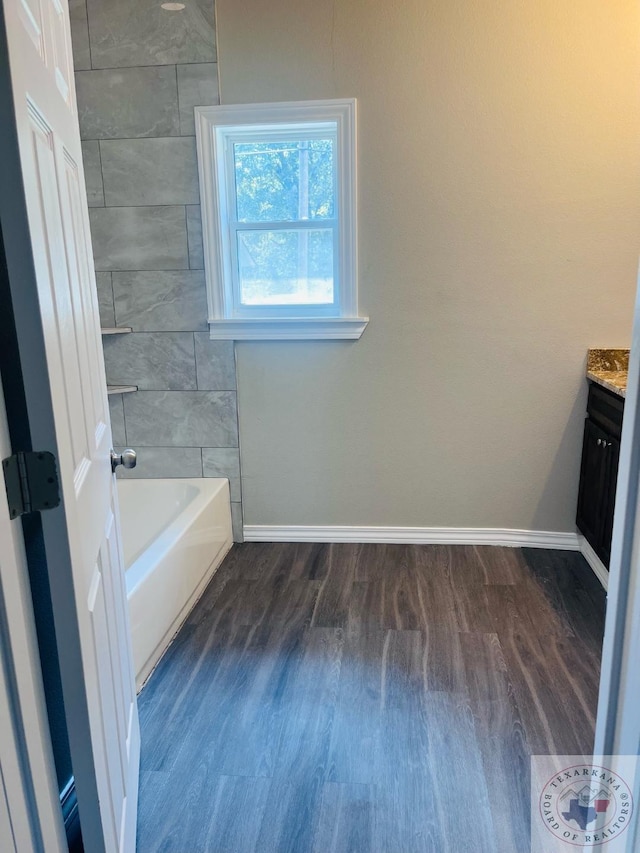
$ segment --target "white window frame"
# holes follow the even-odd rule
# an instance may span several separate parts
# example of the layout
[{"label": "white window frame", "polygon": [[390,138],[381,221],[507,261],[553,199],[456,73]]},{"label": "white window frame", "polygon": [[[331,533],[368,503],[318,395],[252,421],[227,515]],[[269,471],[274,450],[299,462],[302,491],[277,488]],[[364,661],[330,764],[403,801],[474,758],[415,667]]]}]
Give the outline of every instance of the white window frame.
[{"label": "white window frame", "polygon": [[[357,179],[356,99],[331,100],[203,107],[195,107],[196,130],[202,218],[204,259],[208,301],[210,338],[238,340],[309,339],[359,339],[369,319],[358,315],[357,270]],[[237,281],[236,232],[244,227],[229,214],[235,204],[235,177],[233,169],[233,142],[264,141],[270,138],[335,138],[335,173],[336,177],[335,218],[330,220],[310,220],[303,228],[334,228],[334,303],[329,305],[247,306],[240,303]],[[292,222],[292,230],[301,228],[300,222]],[[278,229],[287,223],[277,222]],[[262,229],[271,223],[260,223]],[[254,231],[255,224],[247,226]]]}]

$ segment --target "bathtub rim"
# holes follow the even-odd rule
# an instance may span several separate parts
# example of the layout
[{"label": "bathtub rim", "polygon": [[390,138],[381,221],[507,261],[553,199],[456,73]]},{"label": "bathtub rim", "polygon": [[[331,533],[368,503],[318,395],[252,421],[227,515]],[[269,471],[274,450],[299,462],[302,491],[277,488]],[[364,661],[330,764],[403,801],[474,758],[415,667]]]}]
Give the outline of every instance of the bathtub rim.
[{"label": "bathtub rim", "polygon": [[188,523],[187,518],[191,522],[195,521],[205,510],[210,501],[225,487],[229,490],[229,482],[227,478],[133,478],[118,480],[118,490],[125,483],[127,489],[136,488],[130,484],[167,482],[171,483],[176,482],[194,486],[198,493],[157,537],[125,569],[125,582],[127,597],[134,594],[147,577],[149,572],[180,538],[180,534]]},{"label": "bathtub rim", "polygon": [[[212,550],[209,561],[178,611],[167,621],[166,626],[143,662],[135,665],[135,681],[137,694],[143,689],[155,669],[169,649],[191,612],[204,593],[212,578],[233,546],[230,493],[228,478],[161,478],[166,482],[178,481],[194,485],[198,488],[198,494],[153,542],[131,564],[124,577],[129,608],[130,627],[134,641],[137,633],[132,607],[138,607],[144,592],[143,586],[152,582],[153,570],[166,571],[167,563],[175,559],[173,552],[182,535],[192,527],[209,508],[225,515],[223,528],[226,535],[218,541],[216,550]],[[120,482],[133,483],[157,483],[160,479],[148,478],[133,479]],[[138,572],[130,586],[127,582],[127,574],[137,567]],[[134,663],[136,657],[134,647]]]}]

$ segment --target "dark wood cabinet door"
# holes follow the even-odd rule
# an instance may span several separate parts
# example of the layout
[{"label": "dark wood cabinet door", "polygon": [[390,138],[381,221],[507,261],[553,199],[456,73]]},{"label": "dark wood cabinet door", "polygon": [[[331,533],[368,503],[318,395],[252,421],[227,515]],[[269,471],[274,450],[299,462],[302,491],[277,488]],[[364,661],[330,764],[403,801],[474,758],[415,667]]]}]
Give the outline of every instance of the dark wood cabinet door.
[{"label": "dark wood cabinet door", "polygon": [[606,458],[605,486],[603,504],[603,518],[600,547],[598,551],[598,555],[608,569],[609,567],[613,526],[620,446],[619,441],[613,438],[608,437],[605,454]]},{"label": "dark wood cabinet door", "polygon": [[577,526],[598,554],[601,550],[604,515],[604,503],[606,487],[607,459],[607,445],[611,440],[606,433],[587,418],[585,424],[577,515]]}]

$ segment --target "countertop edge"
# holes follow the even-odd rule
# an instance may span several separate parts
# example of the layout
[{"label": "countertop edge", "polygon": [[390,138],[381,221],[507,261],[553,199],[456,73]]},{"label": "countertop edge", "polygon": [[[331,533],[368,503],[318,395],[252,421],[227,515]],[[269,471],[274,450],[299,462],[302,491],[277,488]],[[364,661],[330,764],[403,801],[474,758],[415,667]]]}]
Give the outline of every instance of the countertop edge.
[{"label": "countertop edge", "polygon": [[597,373],[591,371],[587,371],[587,379],[605,388],[623,399],[626,399],[626,389],[622,389],[614,383],[608,380]]}]

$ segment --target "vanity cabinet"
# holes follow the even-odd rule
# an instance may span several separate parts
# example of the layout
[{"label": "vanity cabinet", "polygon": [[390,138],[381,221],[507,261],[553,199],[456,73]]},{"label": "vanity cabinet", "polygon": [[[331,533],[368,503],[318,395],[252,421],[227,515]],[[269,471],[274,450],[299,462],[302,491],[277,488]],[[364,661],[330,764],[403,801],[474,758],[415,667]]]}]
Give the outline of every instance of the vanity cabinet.
[{"label": "vanity cabinet", "polygon": [[620,440],[625,399],[596,384],[590,384],[584,434],[577,515],[577,525],[604,565],[609,568],[618,469]]}]

